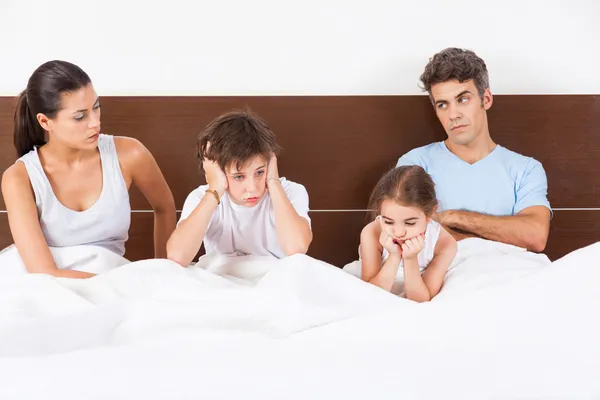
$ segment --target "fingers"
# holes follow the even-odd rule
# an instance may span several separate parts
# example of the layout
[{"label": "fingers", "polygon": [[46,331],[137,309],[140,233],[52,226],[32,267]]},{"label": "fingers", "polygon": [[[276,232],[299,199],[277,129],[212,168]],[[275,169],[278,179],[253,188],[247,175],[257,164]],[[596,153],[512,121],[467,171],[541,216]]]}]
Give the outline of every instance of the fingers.
[{"label": "fingers", "polygon": [[404,254],[405,253],[409,253],[410,251],[410,249],[407,243],[408,242],[404,242],[401,247]]}]

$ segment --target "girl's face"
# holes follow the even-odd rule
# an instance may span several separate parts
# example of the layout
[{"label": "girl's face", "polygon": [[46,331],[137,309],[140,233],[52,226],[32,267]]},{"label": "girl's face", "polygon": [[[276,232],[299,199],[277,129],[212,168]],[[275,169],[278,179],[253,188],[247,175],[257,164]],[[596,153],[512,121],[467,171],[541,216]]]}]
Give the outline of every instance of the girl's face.
[{"label": "girl's face", "polygon": [[401,245],[404,241],[425,233],[427,225],[430,220],[421,209],[410,206],[403,206],[389,199],[382,201],[380,215],[382,230],[395,239]]}]

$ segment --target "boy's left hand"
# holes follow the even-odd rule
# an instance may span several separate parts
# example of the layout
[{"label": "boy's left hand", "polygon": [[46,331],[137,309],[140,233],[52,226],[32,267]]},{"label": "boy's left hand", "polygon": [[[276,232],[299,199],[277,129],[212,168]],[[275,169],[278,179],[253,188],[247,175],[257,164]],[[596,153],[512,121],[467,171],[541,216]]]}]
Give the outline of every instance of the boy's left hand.
[{"label": "boy's left hand", "polygon": [[267,168],[267,182],[271,179],[279,179],[279,176],[277,162],[277,157],[273,153],[268,163]]},{"label": "boy's left hand", "polygon": [[424,246],[424,233],[418,236],[411,239],[406,240],[402,245],[402,255],[405,260],[409,259],[413,259],[417,258],[418,254],[423,250]]}]

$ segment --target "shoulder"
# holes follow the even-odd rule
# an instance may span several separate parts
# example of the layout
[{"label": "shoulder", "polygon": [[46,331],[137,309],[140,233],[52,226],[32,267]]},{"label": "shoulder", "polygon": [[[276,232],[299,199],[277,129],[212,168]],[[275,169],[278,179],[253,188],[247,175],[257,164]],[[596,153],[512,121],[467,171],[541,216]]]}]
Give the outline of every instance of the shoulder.
[{"label": "shoulder", "polygon": [[438,224],[439,226],[438,238],[435,243],[434,254],[447,253],[456,254],[458,246],[457,242],[451,234],[444,228]]},{"label": "shoulder", "polygon": [[[190,192],[186,198],[181,212],[180,221],[186,219],[192,212],[200,202],[206,193],[207,189],[208,189],[208,185],[202,185],[195,189]],[[223,199],[227,198],[225,195]]]},{"label": "shoulder", "polygon": [[190,192],[186,198],[186,203],[189,201],[200,201],[206,193],[207,189],[208,189],[208,185],[201,185],[195,189]]},{"label": "shoulder", "polygon": [[307,191],[304,185],[288,180],[283,176],[280,180],[285,192],[288,197],[295,195],[300,196],[304,196],[308,197]]},{"label": "shoulder", "polygon": [[362,230],[360,236],[360,244],[363,250],[366,249],[371,249],[375,248],[382,252],[383,248],[379,242],[379,238],[381,234],[381,227],[377,219],[375,220],[366,225]]},{"label": "shoulder", "polygon": [[2,191],[9,187],[13,185],[21,185],[25,183],[29,184],[29,176],[25,164],[22,162],[16,162],[4,171],[2,175]]},{"label": "shoulder", "polygon": [[6,203],[11,194],[20,198],[26,192],[33,194],[33,189],[25,164],[22,162],[17,162],[12,165],[2,174],[1,189],[5,202]]},{"label": "shoulder", "polygon": [[407,165],[418,165],[426,169],[425,167],[428,161],[433,157],[440,152],[440,144],[444,142],[436,142],[428,145],[422,146],[409,151],[400,157],[397,162],[396,167]]},{"label": "shoulder", "polygon": [[147,148],[137,139],[129,137],[121,136],[114,136],[104,135],[113,139],[119,160],[123,159],[124,161],[137,159],[146,156],[150,154]]},{"label": "shoulder", "polygon": [[364,239],[378,238],[378,237],[381,233],[381,229],[380,224],[379,224],[377,219],[375,219],[364,227],[361,232],[361,241]]},{"label": "shoulder", "polygon": [[502,160],[508,162],[513,165],[516,165],[524,169],[527,168],[540,167],[543,165],[539,161],[532,157],[521,154],[506,148],[502,146],[498,145],[498,149],[500,156]]},{"label": "shoulder", "polygon": [[541,162],[532,157],[526,156],[510,150],[504,147],[499,146],[500,157],[503,163],[512,170],[514,171],[517,177],[526,177],[532,174],[540,174],[545,176],[545,172]]}]

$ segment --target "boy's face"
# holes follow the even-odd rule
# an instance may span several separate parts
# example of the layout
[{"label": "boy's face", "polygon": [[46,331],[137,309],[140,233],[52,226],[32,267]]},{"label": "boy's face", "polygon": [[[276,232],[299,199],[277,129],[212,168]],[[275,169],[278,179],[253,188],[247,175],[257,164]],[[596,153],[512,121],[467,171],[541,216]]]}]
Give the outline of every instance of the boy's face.
[{"label": "boy's face", "polygon": [[467,146],[476,140],[487,128],[487,124],[486,111],[492,106],[492,96],[490,90],[486,89],[482,100],[479,95],[474,80],[466,81],[462,83],[456,80],[451,80],[432,85],[431,90],[431,96],[433,100],[436,114],[447,134],[450,141],[455,144],[460,145]]},{"label": "boy's face", "polygon": [[235,163],[231,163],[225,170],[228,182],[228,194],[230,198],[234,203],[247,207],[254,207],[266,192],[266,186],[267,168],[268,162],[261,156],[256,156],[249,160],[238,170]]}]

